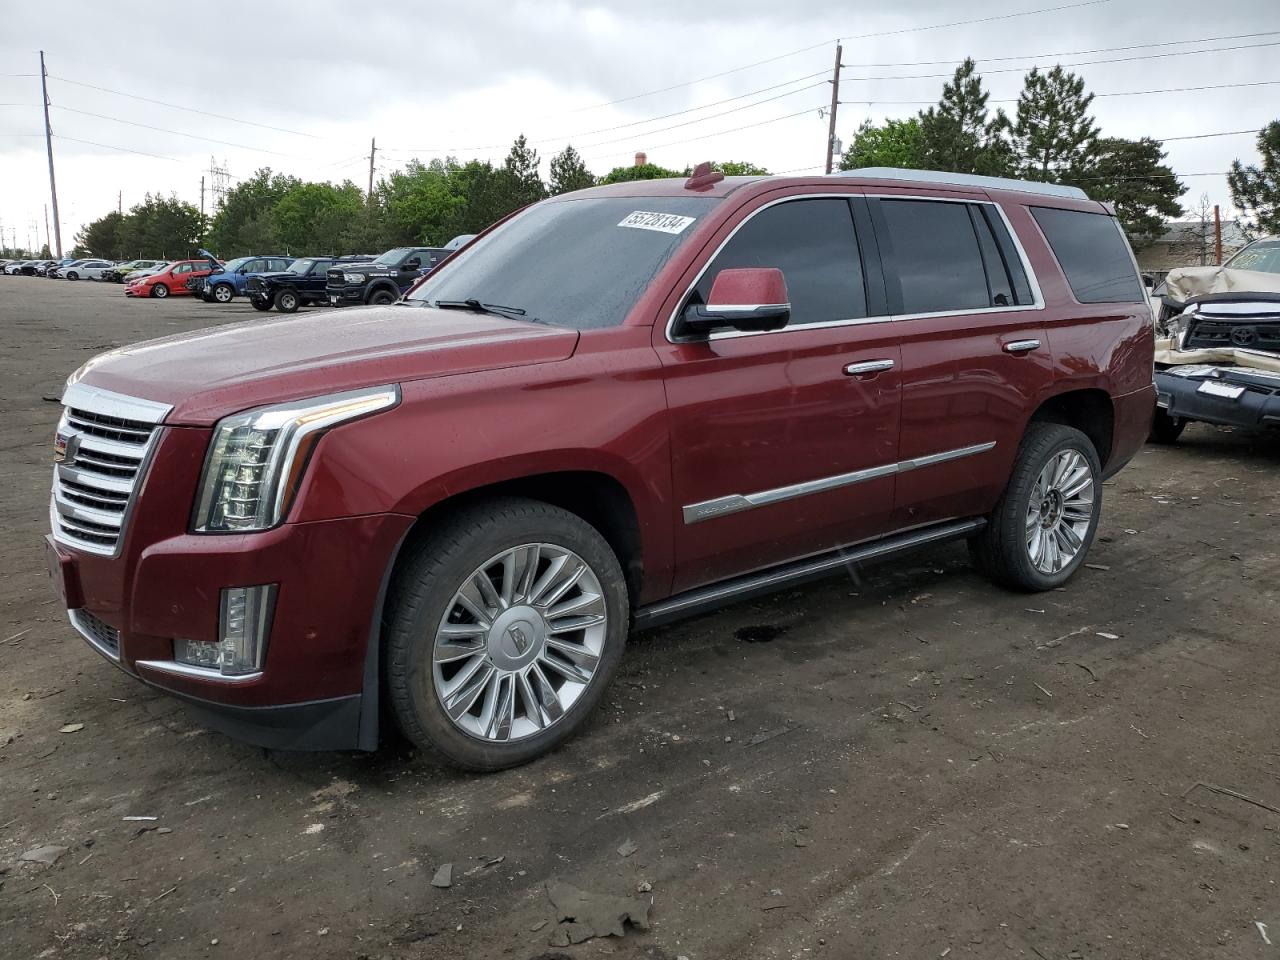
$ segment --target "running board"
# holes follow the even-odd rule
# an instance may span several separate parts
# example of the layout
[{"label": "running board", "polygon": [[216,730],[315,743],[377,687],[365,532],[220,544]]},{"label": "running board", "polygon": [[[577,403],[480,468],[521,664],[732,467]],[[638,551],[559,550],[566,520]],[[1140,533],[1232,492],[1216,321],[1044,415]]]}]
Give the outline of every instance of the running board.
[{"label": "running board", "polygon": [[975,518],[935,525],[845,548],[696,589],[638,609],[634,615],[634,626],[638,629],[653,627],[711,611],[730,603],[763,595],[802,583],[827,577],[854,564],[883,558],[925,546],[969,537],[986,527],[986,519]]}]

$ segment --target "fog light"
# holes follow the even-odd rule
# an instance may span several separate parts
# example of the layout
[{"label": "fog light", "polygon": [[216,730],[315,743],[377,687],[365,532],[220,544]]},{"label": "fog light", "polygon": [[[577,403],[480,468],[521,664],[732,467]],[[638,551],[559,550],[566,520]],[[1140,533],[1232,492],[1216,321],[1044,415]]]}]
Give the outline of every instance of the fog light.
[{"label": "fog light", "polygon": [[188,640],[175,643],[175,657],[179,662],[216,671],[224,676],[233,677],[256,673],[262,670],[274,604],[276,584],[247,587],[224,588],[221,593],[218,643]]}]

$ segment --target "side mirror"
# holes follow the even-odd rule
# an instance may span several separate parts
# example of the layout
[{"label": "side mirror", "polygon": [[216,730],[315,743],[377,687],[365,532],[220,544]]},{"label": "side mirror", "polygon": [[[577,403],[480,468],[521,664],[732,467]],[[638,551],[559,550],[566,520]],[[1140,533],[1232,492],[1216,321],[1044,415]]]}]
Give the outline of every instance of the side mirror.
[{"label": "side mirror", "polygon": [[722,270],[716,275],[706,305],[691,305],[685,312],[684,323],[692,332],[704,334],[725,326],[748,333],[782,329],[790,319],[791,309],[785,279],[781,270],[776,268],[736,268]]},{"label": "side mirror", "polygon": [[415,270],[421,268],[421,262],[419,258],[415,257],[404,262],[403,268],[407,270]]}]

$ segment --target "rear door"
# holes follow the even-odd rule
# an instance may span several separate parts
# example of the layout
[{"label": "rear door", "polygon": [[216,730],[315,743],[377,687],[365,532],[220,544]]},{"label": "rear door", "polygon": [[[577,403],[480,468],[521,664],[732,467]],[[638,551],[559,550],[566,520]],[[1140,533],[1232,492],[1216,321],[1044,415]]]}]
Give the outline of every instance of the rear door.
[{"label": "rear door", "polygon": [[1043,301],[1029,267],[998,205],[977,194],[969,199],[893,190],[869,200],[884,265],[887,297],[902,350],[902,418],[899,456],[904,465],[896,486],[892,525],[896,530],[989,511],[1005,485],[1028,413],[1053,381],[1053,366],[1043,320]]},{"label": "rear door", "polygon": [[[676,592],[883,533],[892,505],[898,441],[899,351],[893,324],[886,323],[884,290],[869,220],[861,197],[849,194],[758,198],[738,218],[726,224],[708,247],[712,253],[686,275],[691,286],[667,328],[655,330],[655,344],[663,364],[668,401],[675,503]],[[728,329],[700,338],[683,334],[678,319],[687,304],[704,302],[720,269],[771,266],[783,270],[793,312],[784,330],[749,335]]]}]

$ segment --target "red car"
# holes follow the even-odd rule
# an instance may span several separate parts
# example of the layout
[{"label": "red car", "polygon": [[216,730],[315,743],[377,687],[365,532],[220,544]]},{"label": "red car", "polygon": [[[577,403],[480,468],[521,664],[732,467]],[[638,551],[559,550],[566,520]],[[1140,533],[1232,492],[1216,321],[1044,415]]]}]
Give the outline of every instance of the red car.
[{"label": "red car", "polygon": [[998,583],[1017,590],[1057,589],[1080,568],[1097,530],[1104,480],[1127,464],[1146,438],[1154,410],[1152,316],[1130,248],[1112,211],[1073,187],[884,169],[827,177],[694,178],[612,185],[552,198],[507,217],[410,290],[402,303],[197,332],[97,357],[69,379],[56,441],[48,562],[72,624],[97,651],[137,679],[187,700],[211,725],[258,744],[292,748],[375,748],[381,704],[412,741],[468,768],[493,769],[523,762],[563,742],[591,712],[621,662],[627,633],[901,552],[967,539],[976,564]]},{"label": "red car", "polygon": [[187,285],[188,280],[209,276],[218,264],[206,259],[175,260],[155,273],[144,276],[126,285],[124,293],[129,297],[145,297],[164,298],[170,296],[187,296],[192,292]]}]

